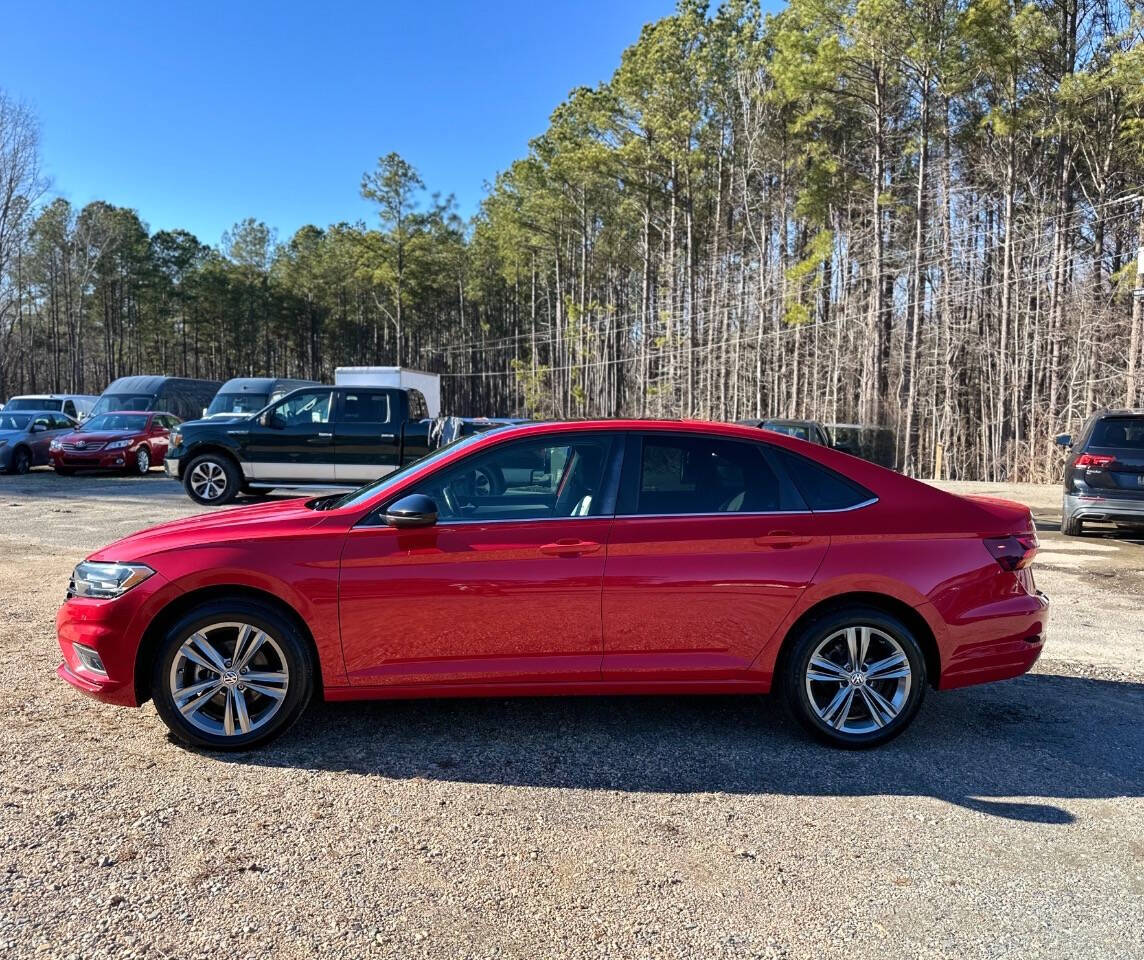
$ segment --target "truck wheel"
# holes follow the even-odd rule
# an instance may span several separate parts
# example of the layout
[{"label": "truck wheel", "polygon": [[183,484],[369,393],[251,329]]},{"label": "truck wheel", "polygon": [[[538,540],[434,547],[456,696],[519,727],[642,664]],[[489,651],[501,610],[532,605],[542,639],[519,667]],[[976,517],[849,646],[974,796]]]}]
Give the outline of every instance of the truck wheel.
[{"label": "truck wheel", "polygon": [[197,503],[214,506],[228,503],[235,499],[241,487],[241,473],[237,466],[228,458],[222,455],[208,453],[194,458],[187,467],[183,479],[183,485],[189,497]]}]

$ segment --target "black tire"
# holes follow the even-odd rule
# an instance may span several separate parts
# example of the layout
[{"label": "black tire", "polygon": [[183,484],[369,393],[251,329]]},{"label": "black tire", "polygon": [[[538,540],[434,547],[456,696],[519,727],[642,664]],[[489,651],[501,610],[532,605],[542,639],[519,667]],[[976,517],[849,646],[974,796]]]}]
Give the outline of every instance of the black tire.
[{"label": "black tire", "polygon": [[24,447],[18,447],[13,451],[10,469],[11,474],[23,475],[29,472],[31,465],[31,455],[29,450]]},{"label": "black tire", "polygon": [[149,447],[143,445],[138,449],[129,466],[129,472],[142,476],[147,476],[151,468],[151,456]]},{"label": "black tire", "polygon": [[[183,478],[184,489],[190,498],[199,504],[214,506],[230,503],[239,493],[242,487],[242,474],[237,465],[226,455],[209,453],[194,458],[186,467]],[[219,491],[215,496],[208,496],[215,490]],[[204,482],[204,478],[211,478],[211,483]]]},{"label": "black tire", "polygon": [[1078,519],[1066,514],[1062,521],[1061,531],[1063,535],[1070,536],[1083,536],[1083,520]]},{"label": "black tire", "polygon": [[[187,613],[168,629],[156,653],[151,676],[151,695],[161,718],[176,739],[193,746],[225,752],[248,750],[266,743],[279,736],[295,723],[304,711],[313,694],[315,665],[308,644],[293,621],[272,607],[238,597],[209,601]],[[172,670],[182,680],[184,669],[200,670],[180,655],[183,645],[195,632],[206,631],[220,654],[234,653],[225,646],[225,630],[216,626],[228,623],[247,624],[267,635],[274,647],[264,642],[261,649],[276,662],[280,654],[289,677],[282,703],[263,724],[245,734],[238,731],[231,735],[205,730],[188,720],[176,704],[172,683]],[[203,717],[202,723],[214,722],[213,714],[225,713],[227,698],[234,694],[223,687],[214,695],[205,699],[206,705],[191,714]],[[248,691],[252,703],[262,703]],[[208,681],[214,674],[202,673]],[[230,686],[238,686],[240,676]],[[258,715],[252,709],[251,720]]]},{"label": "black tire", "polygon": [[[928,681],[924,654],[915,636],[900,620],[876,608],[856,606],[831,613],[809,624],[784,653],[779,676],[781,695],[794,718],[817,738],[831,745],[851,749],[869,748],[885,743],[902,733],[914,718],[923,700]],[[845,651],[845,631],[847,627],[871,628],[868,665],[887,652],[896,655],[893,645],[904,654],[909,668],[908,684],[900,677],[868,682],[864,676],[858,681],[820,681],[807,677],[811,659],[825,642],[824,651],[837,650],[840,661]],[[823,719],[820,709],[834,703],[833,690],[838,690],[846,706],[840,726],[847,727],[847,717],[852,715],[854,732],[841,729]],[[875,702],[871,693],[880,695],[886,703],[897,704],[897,713],[887,720],[889,713],[874,715]],[[813,702],[808,688],[812,685],[818,700],[818,709]],[[826,670],[814,670],[817,676],[826,676]],[[845,667],[838,672],[852,674]]]}]

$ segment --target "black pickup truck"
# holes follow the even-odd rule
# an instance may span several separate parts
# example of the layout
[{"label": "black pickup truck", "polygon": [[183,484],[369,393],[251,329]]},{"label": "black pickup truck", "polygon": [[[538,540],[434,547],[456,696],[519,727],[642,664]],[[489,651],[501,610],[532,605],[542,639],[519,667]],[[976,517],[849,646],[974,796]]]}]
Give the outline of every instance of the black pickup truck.
[{"label": "black pickup truck", "polygon": [[230,502],[241,492],[296,486],[356,486],[380,477],[424,455],[441,442],[440,422],[429,418],[424,397],[418,390],[376,387],[312,386],[298,388],[255,414],[185,422],[172,431],[165,467],[167,474],[181,480],[188,495],[199,504],[216,505]]}]

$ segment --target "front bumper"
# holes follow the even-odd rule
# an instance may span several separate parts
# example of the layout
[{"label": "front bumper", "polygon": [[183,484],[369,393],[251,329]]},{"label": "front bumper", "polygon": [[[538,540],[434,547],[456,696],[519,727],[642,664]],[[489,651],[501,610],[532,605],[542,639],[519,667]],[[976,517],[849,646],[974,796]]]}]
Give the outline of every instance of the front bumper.
[{"label": "front bumper", "polygon": [[[104,702],[127,706],[139,706],[141,701],[136,691],[135,670],[139,649],[146,629],[163,606],[178,593],[178,589],[156,573],[120,597],[111,600],[71,597],[64,602],[57,614],[57,637],[64,661],[57,670],[58,676],[87,695]],[[79,643],[94,650],[103,662],[107,673],[101,674],[87,669],[76,653],[74,643]]]},{"label": "front bumper", "polygon": [[167,457],[164,462],[164,471],[166,476],[176,479],[180,478],[180,459],[176,457]]},{"label": "front bumper", "polygon": [[52,451],[50,455],[50,462],[53,467],[63,467],[69,469],[116,469],[124,467],[135,454],[131,448],[120,448],[109,451],[101,451],[90,453],[83,453],[67,451]]},{"label": "front bumper", "polygon": [[1144,498],[1120,498],[1090,495],[1082,495],[1066,494],[1063,499],[1063,516],[1081,520],[1111,521],[1122,520],[1144,524]]}]

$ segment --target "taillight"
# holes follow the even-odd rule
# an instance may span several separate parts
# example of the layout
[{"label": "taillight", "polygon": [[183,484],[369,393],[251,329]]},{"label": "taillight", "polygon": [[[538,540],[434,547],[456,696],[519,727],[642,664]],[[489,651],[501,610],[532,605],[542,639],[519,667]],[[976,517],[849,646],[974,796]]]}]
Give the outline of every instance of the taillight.
[{"label": "taillight", "polygon": [[1003,537],[985,538],[984,543],[990,553],[1003,569],[1010,571],[1024,568],[1031,563],[1039,546],[1039,542],[1034,532]]},{"label": "taillight", "polygon": [[1107,455],[1096,455],[1085,453],[1079,456],[1076,461],[1075,466],[1082,467],[1092,466],[1095,467],[1105,467],[1115,462],[1115,456]]}]

